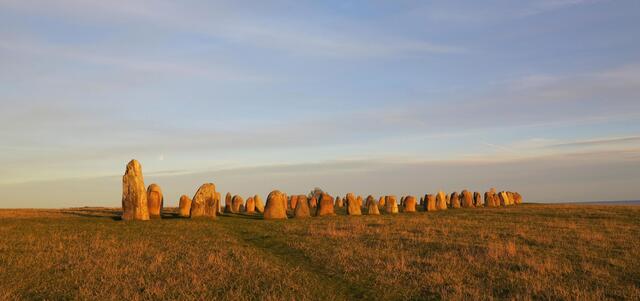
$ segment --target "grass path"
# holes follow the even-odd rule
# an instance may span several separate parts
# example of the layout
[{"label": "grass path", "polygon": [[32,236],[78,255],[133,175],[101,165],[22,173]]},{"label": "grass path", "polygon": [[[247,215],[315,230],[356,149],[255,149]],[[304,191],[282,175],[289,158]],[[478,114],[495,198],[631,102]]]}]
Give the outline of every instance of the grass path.
[{"label": "grass path", "polygon": [[242,240],[252,247],[258,249],[264,256],[273,257],[272,262],[287,266],[291,268],[298,268],[308,272],[316,277],[318,285],[324,288],[321,292],[323,295],[318,297],[323,300],[332,299],[338,300],[371,299],[374,297],[367,294],[367,290],[356,284],[350,282],[339,274],[328,268],[326,264],[321,264],[313,261],[302,252],[291,247],[286,242],[287,237],[281,235],[280,230],[284,223],[293,221],[272,221],[261,223],[257,223],[251,218],[240,215],[219,216],[219,223],[227,232]]}]

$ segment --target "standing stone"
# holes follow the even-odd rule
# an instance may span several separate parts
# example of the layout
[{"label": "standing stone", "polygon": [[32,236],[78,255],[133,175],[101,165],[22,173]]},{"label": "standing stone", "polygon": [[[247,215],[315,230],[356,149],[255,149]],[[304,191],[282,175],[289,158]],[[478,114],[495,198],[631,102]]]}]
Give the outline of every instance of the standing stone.
[{"label": "standing stone", "polygon": [[315,216],[328,216],[335,215],[334,208],[334,198],[329,195],[330,194],[324,193],[320,196]]},{"label": "standing stone", "polygon": [[369,215],[378,215],[380,214],[379,210],[378,205],[375,200],[373,196],[369,195],[366,199],[366,203],[367,213]]},{"label": "standing stone", "polygon": [[361,206],[362,198],[359,196],[356,198],[353,193],[348,193],[346,198],[347,214],[350,215],[361,215]]},{"label": "standing stone", "polygon": [[161,188],[155,183],[150,185],[147,189],[147,199],[149,215],[151,219],[157,219],[161,218],[161,216],[163,205],[163,194]]},{"label": "standing stone", "polygon": [[474,204],[473,196],[471,192],[465,189],[465,190],[462,191],[460,197],[461,203],[460,205],[464,208],[471,208],[475,207]]},{"label": "standing stone", "polygon": [[245,207],[247,215],[248,214],[254,214],[255,212],[255,203],[253,197],[249,197],[246,202]]},{"label": "standing stone", "polygon": [[482,195],[478,192],[474,192],[474,206],[479,208],[483,207]]},{"label": "standing stone", "polygon": [[380,207],[385,207],[385,205],[386,197],[382,196],[379,198],[378,205]]},{"label": "standing stone", "polygon": [[231,212],[233,213],[237,213],[241,211],[241,208],[244,203],[244,201],[242,197],[238,195],[234,195],[232,199],[232,208]]},{"label": "standing stone", "polygon": [[225,198],[225,205],[224,212],[228,213],[232,213],[232,195],[228,191],[226,195]]},{"label": "standing stone", "polygon": [[460,204],[460,198],[458,193],[456,192],[452,192],[450,198],[450,208],[456,208],[456,209],[461,207]]},{"label": "standing stone", "polygon": [[514,196],[513,198],[513,193],[511,191],[507,191],[508,201],[509,199],[509,205],[514,205],[515,203]]},{"label": "standing stone", "polygon": [[447,200],[448,196],[442,191],[439,191],[437,195],[436,196],[436,206],[438,210],[445,210],[448,208],[447,204]]},{"label": "standing stone", "polygon": [[264,210],[264,219],[287,219],[286,209],[287,207],[285,194],[277,190],[273,190],[268,196],[265,209]]},{"label": "standing stone", "polygon": [[127,164],[125,173],[123,176],[123,182],[122,205],[123,211],[122,216],[122,220],[149,220],[149,215],[147,198],[141,166],[137,160],[132,160]]},{"label": "standing stone", "polygon": [[344,204],[342,199],[339,195],[338,197],[336,197],[335,203],[335,207],[339,208],[343,208],[344,206]]},{"label": "standing stone", "polygon": [[522,204],[523,200],[522,201],[522,196],[517,192],[516,191],[513,195],[514,199],[514,204],[518,205],[521,204]]},{"label": "standing stone", "polygon": [[299,197],[298,195],[292,195],[290,198],[289,205],[290,203],[290,208],[295,210]]},{"label": "standing stone", "polygon": [[492,207],[496,207],[496,194],[491,191],[487,191],[489,192],[485,192],[484,199],[484,201],[485,207],[489,207],[490,208]]},{"label": "standing stone", "polygon": [[193,198],[192,203],[190,214],[190,218],[199,217],[205,217],[216,218],[217,212],[217,204],[215,186],[213,183],[207,183],[200,186]]},{"label": "standing stone", "polygon": [[215,193],[216,209],[218,215],[223,214],[223,211],[221,203],[221,193],[216,191]]},{"label": "standing stone", "polygon": [[509,204],[509,200],[507,195],[505,191],[501,191],[499,194],[498,192],[499,206],[508,206]]},{"label": "standing stone", "polygon": [[404,207],[405,196],[401,196],[400,203],[401,206]]},{"label": "standing stone", "polygon": [[310,211],[310,209],[308,205],[307,197],[304,195],[300,195],[297,199],[296,206],[294,210],[294,218],[307,218],[311,216]]},{"label": "standing stone", "polygon": [[398,207],[397,200],[396,196],[386,196],[385,203],[385,209],[386,213],[390,214],[394,214],[399,212]]},{"label": "standing stone", "polygon": [[412,213],[416,212],[416,207],[417,203],[416,198],[415,196],[406,196],[404,199],[404,201],[403,212],[408,213]]},{"label": "standing stone", "polygon": [[255,203],[255,207],[256,211],[260,213],[264,213],[264,205],[260,196],[256,194],[253,198]]},{"label": "standing stone", "polygon": [[429,212],[436,211],[437,211],[436,201],[436,197],[435,196],[431,194],[427,194],[424,198],[425,198],[425,211]]},{"label": "standing stone", "polygon": [[183,195],[180,197],[179,204],[179,216],[182,217],[188,217],[190,216],[191,200],[187,195]]}]

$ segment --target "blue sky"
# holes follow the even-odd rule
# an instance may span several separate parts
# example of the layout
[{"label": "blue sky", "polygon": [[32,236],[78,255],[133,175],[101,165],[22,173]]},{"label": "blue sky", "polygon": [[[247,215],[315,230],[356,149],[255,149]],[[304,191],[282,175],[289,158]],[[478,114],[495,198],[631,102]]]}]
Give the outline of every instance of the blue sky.
[{"label": "blue sky", "polygon": [[182,194],[191,195],[202,182],[216,182],[220,191],[248,195],[278,189],[301,194],[318,185],[333,194],[410,194],[467,189],[483,191],[491,187],[521,191],[527,200],[543,202],[638,199],[637,184],[640,180],[640,39],[640,5],[639,1],[585,0],[477,1],[56,1],[0,0],[0,171],[0,207],[118,206],[120,201],[120,177],[128,160],[135,158],[142,162],[146,183],[156,182],[163,187],[169,206]]}]

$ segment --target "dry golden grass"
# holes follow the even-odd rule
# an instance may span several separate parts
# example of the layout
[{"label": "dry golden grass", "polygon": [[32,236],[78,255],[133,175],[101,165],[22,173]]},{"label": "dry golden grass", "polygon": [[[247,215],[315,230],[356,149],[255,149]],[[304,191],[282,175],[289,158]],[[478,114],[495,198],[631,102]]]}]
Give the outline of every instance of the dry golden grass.
[{"label": "dry golden grass", "polygon": [[344,216],[343,209],[338,210],[338,216],[299,220],[267,221],[237,214],[222,216],[216,220],[175,218],[175,212],[167,213],[164,220],[144,222],[124,222],[117,219],[119,211],[105,208],[82,208],[70,210],[0,210],[0,299],[221,299],[244,300],[329,300],[376,299],[380,300],[469,299],[564,299],[569,300],[640,299],[640,207],[560,205],[523,205],[509,208],[448,210],[443,212],[372,216]]}]

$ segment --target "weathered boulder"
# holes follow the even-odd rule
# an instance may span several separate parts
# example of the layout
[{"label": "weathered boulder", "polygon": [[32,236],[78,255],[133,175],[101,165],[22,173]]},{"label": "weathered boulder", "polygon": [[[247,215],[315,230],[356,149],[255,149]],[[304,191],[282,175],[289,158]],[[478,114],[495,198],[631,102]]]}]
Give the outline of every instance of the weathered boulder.
[{"label": "weathered boulder", "polygon": [[450,196],[450,208],[456,208],[456,209],[461,207],[460,204],[460,198],[458,193],[457,192],[453,192]]},{"label": "weathered boulder", "polygon": [[286,208],[287,210],[286,197],[282,192],[277,190],[273,190],[268,196],[265,208],[264,209],[264,219],[287,219]]},{"label": "weathered boulder", "polygon": [[518,205],[521,204],[522,204],[523,200],[521,195],[517,192],[514,192],[513,194],[514,204]]},{"label": "weathered boulder", "polygon": [[307,197],[304,195],[300,195],[297,199],[296,206],[294,210],[294,217],[297,218],[306,218],[311,216],[310,211],[309,205],[308,204]]},{"label": "weathered boulder", "polygon": [[509,199],[509,205],[514,205],[515,203],[514,196],[513,198],[513,193],[511,191],[507,191],[508,201]]},{"label": "weathered boulder", "polygon": [[225,198],[225,205],[224,212],[228,213],[232,213],[233,209],[232,200],[232,195],[228,191],[226,195]]},{"label": "weathered boulder", "polygon": [[298,195],[292,195],[289,200],[290,208],[295,210],[299,198]]},{"label": "weathered boulder", "polygon": [[439,191],[437,195],[436,196],[436,206],[437,210],[445,210],[448,208],[447,203],[447,197],[448,197],[443,191]]},{"label": "weathered boulder", "polygon": [[245,209],[247,214],[251,214],[255,213],[255,204],[254,199],[253,197],[249,197],[246,202],[245,207]]},{"label": "weathered boulder", "polygon": [[264,213],[264,205],[260,196],[256,194],[253,198],[254,199],[255,207],[256,211],[260,213]]},{"label": "weathered boulder", "polygon": [[416,207],[417,203],[416,198],[415,196],[406,196],[404,199],[404,201],[403,212],[407,213],[411,213],[416,212]]},{"label": "weathered boulder", "polygon": [[379,215],[380,213],[379,211],[378,204],[373,196],[369,195],[366,199],[366,203],[367,213],[369,215]]},{"label": "weathered boulder", "polygon": [[219,192],[215,192],[216,207],[217,211],[218,214],[222,214],[223,212],[221,205],[221,193]]},{"label": "weathered boulder", "polygon": [[244,201],[242,197],[238,195],[234,195],[232,199],[232,212],[235,213],[241,212],[241,208],[244,203]]},{"label": "weathered boulder", "polygon": [[478,192],[474,192],[473,197],[474,195],[474,206],[479,208],[483,207],[482,195]]},{"label": "weathered boulder", "polygon": [[182,217],[188,217],[190,216],[191,200],[187,195],[183,195],[180,197],[179,204],[179,216]]},{"label": "weathered boulder", "polygon": [[498,193],[499,205],[500,206],[508,206],[509,204],[509,199],[507,193],[504,191],[502,191]]},{"label": "weathered boulder", "polygon": [[205,217],[216,218],[217,212],[217,204],[215,186],[213,183],[205,183],[198,189],[192,200],[190,215],[191,218],[198,217]]},{"label": "weathered boulder", "polygon": [[471,192],[465,189],[465,190],[462,191],[460,197],[461,204],[460,205],[464,208],[471,208],[475,207],[474,204],[473,196]]},{"label": "weathered boulder", "polygon": [[494,192],[490,191],[486,192],[485,191],[484,200],[485,207],[496,207],[496,196]]},{"label": "weathered boulder", "polygon": [[335,203],[335,207],[339,208],[343,208],[344,207],[344,203],[342,198],[338,196],[339,197],[336,197]]},{"label": "weathered boulder", "polygon": [[346,199],[346,204],[347,214],[350,215],[361,215],[362,200],[361,196],[355,197],[353,193],[348,193]]},{"label": "weathered boulder", "polygon": [[437,211],[436,201],[436,197],[434,195],[430,194],[426,194],[424,198],[425,199],[424,203],[424,207],[425,211],[431,212],[433,211]]},{"label": "weathered boulder", "polygon": [[401,196],[400,203],[401,206],[404,207],[405,196]]},{"label": "weathered boulder", "polygon": [[156,219],[161,218],[161,216],[163,205],[163,194],[161,188],[155,183],[148,186],[147,191],[147,198],[149,215],[151,219]]},{"label": "weathered boulder", "polygon": [[316,211],[315,217],[316,216],[328,216],[335,215],[334,208],[334,198],[329,195],[330,194],[324,193],[320,196],[320,198]]},{"label": "weathered boulder", "polygon": [[397,200],[396,196],[386,196],[385,199],[385,212],[389,214],[394,214],[399,212],[398,207]]},{"label": "weathered boulder", "polygon": [[148,207],[147,194],[145,188],[141,165],[137,160],[131,160],[127,165],[123,178],[122,209],[123,207],[122,220],[150,220]]},{"label": "weathered boulder", "polygon": [[380,207],[385,207],[385,205],[386,197],[382,196],[379,198],[378,205]]}]

